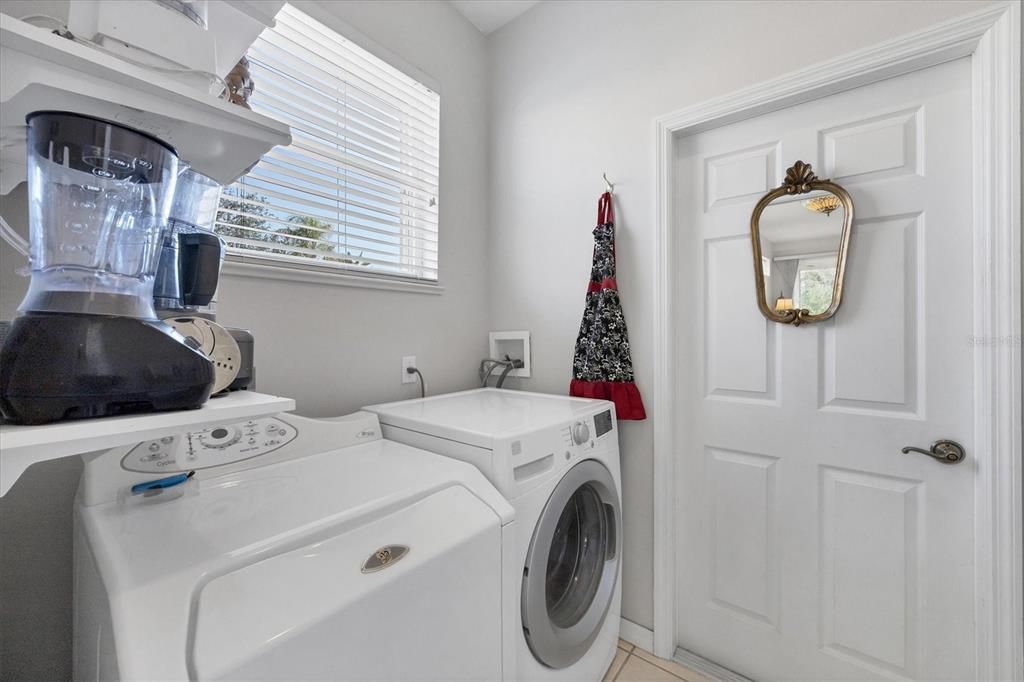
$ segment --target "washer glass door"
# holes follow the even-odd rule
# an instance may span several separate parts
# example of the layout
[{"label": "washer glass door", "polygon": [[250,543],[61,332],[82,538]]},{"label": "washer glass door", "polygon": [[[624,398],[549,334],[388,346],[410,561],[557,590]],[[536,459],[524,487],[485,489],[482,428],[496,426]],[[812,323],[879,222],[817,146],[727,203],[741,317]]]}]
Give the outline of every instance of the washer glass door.
[{"label": "washer glass door", "polygon": [[620,527],[620,509],[613,479],[606,467],[594,460],[586,460],[569,470],[554,489],[535,528],[524,571],[522,598],[522,613],[524,632],[532,652],[541,663],[554,668],[564,668],[576,662],[587,652],[600,631],[613,598],[619,567],[618,539]]}]

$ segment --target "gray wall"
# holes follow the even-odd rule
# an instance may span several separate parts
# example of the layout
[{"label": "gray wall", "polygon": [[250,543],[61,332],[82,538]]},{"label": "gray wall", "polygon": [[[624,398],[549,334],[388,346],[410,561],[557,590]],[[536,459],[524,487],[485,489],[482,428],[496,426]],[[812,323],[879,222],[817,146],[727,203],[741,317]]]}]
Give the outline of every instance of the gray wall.
[{"label": "gray wall", "polygon": [[[11,320],[17,313],[17,308],[23,297],[28,285],[27,270],[27,261],[10,247],[7,242],[0,239],[0,320]],[[7,195],[0,195],[0,215],[24,237],[28,238],[27,219],[27,198],[26,185],[22,183]]]},{"label": "gray wall", "polygon": [[[444,295],[435,296],[234,277],[224,278],[219,299],[221,323],[252,328],[257,340],[258,390],[296,397],[299,414],[317,416],[346,414],[368,403],[412,397],[418,388],[400,383],[401,356],[414,354],[433,391],[453,391],[474,386],[476,364],[487,350],[488,301],[486,267],[487,220],[486,95],[486,56],[483,36],[445,2],[298,2],[294,3],[399,67],[410,66],[436,83],[442,98],[441,127],[440,264]],[[0,504],[0,679],[58,680],[71,678],[71,508],[81,464],[77,456],[32,468]],[[6,244],[0,243],[0,319],[11,319],[24,293],[26,281],[14,272],[25,264]],[[0,214],[21,231],[26,225],[24,185],[0,200]]]},{"label": "gray wall", "polygon": [[[653,118],[978,8],[988,3],[949,0],[922,2],[825,2],[697,0],[678,2],[564,0],[541,3],[489,37],[491,130],[490,281],[494,328],[532,329],[533,369],[530,390],[566,392],[590,264],[591,240],[603,170],[616,184],[618,282],[629,329],[638,383],[650,413],[652,406],[654,298],[653,279],[655,235]],[[653,618],[652,425],[649,421],[622,424],[624,522],[623,617],[650,628]]]}]

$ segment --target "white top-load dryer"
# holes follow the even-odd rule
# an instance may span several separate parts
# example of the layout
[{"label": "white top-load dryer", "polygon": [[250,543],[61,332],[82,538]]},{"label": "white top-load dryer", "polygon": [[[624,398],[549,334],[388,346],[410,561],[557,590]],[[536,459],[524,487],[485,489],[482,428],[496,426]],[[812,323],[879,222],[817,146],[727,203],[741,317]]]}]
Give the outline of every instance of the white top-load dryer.
[{"label": "white top-load dryer", "polygon": [[[514,611],[514,592],[503,587],[502,556],[513,545],[513,509],[474,467],[382,438],[376,416],[360,413],[333,420],[308,419],[286,414],[88,455],[78,498],[75,541],[75,680],[166,679],[494,680],[514,677],[515,657],[503,656],[503,623]],[[183,484],[145,491],[154,477],[171,481],[189,470],[197,472]]]},{"label": "white top-load dryer", "polygon": [[614,406],[611,402],[496,389],[482,389],[363,408],[379,416],[385,437],[471,463],[481,470],[516,509],[516,546],[510,564],[519,592],[519,626],[511,629],[505,645],[514,652],[520,680],[601,680],[614,655],[620,623],[621,502],[618,434]]}]

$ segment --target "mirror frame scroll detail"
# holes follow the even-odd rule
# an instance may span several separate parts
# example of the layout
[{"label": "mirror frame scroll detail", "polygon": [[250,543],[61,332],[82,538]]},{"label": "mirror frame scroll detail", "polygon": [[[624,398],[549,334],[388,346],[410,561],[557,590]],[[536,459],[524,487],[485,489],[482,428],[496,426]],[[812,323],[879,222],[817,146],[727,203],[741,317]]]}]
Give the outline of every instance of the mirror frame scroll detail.
[{"label": "mirror frame scroll detail", "polygon": [[[834,315],[841,304],[848,249],[851,237],[854,209],[852,198],[844,188],[828,179],[822,180],[815,175],[810,164],[798,160],[787,171],[782,185],[770,191],[760,199],[753,210],[750,221],[750,232],[752,244],[757,302],[761,312],[770,321],[797,326],[801,324],[826,320]],[[823,313],[812,314],[806,309],[796,309],[779,312],[770,307],[767,300],[762,262],[759,221],[764,210],[775,200],[782,197],[808,193],[817,190],[827,191],[838,197],[844,210],[844,219],[837,256],[836,273],[831,304]]]}]

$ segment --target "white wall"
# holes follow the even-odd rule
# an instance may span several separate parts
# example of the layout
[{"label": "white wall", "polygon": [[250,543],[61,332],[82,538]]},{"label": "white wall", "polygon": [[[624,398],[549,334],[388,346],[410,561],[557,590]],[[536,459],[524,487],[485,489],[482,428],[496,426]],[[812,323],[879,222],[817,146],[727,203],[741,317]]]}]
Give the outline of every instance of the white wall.
[{"label": "white wall", "polygon": [[[488,38],[491,73],[491,200],[490,285],[494,328],[532,330],[533,378],[523,384],[531,390],[566,392],[590,264],[591,234],[604,170],[616,185],[619,282],[640,388],[651,412],[654,293],[653,119],[660,115],[981,7],[984,3],[943,0],[896,2],[689,1],[675,2],[561,0],[538,5]],[[623,617],[648,627],[652,625],[652,430],[649,422],[622,424],[625,543]]]},{"label": "white wall", "polygon": [[[476,380],[476,365],[487,350],[487,253],[486,56],[483,36],[446,2],[299,2],[294,3],[384,58],[420,71],[437,84],[441,95],[440,269],[445,294],[434,296],[225,276],[219,296],[220,323],[251,328],[256,338],[258,390],[296,397],[300,414],[318,416],[348,413],[367,403],[415,396],[416,385],[400,385],[400,363],[402,355],[414,355],[434,392],[471,388]],[[45,472],[31,471],[0,503],[0,603],[0,679],[70,679],[71,508],[81,464],[77,457],[49,464]],[[0,319],[12,319],[26,283],[13,272],[22,263],[4,243],[0,248]],[[0,201],[0,212],[23,232],[26,224],[24,186]]]}]

